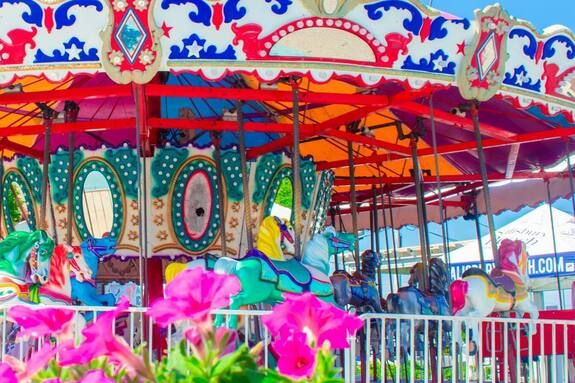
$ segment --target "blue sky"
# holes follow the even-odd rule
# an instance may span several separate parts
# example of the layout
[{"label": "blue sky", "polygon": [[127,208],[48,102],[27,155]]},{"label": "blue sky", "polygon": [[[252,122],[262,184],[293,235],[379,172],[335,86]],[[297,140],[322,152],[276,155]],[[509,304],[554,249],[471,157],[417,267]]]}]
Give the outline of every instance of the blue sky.
[{"label": "blue sky", "polygon": [[[500,0],[499,3],[514,17],[530,21],[540,31],[549,26],[559,24],[569,27],[571,30],[575,30],[575,0]],[[497,0],[433,0],[433,7],[458,16],[469,18],[474,18],[474,9],[483,8],[489,4],[494,4]],[[429,4],[429,0],[422,0],[425,4]]]}]

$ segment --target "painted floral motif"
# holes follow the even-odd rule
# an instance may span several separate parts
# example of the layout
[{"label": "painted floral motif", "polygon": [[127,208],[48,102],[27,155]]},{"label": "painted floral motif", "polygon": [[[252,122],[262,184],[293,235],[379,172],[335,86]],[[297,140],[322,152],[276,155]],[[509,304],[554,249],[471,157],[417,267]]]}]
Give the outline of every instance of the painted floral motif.
[{"label": "painted floral motif", "polygon": [[114,0],[112,4],[113,5],[113,9],[117,12],[124,12],[128,6],[128,2],[124,0]]},{"label": "painted floral motif", "polygon": [[145,11],[147,8],[149,4],[149,1],[147,0],[134,0],[134,2],[133,3],[135,8],[139,11]]},{"label": "painted floral motif", "polygon": [[118,66],[119,66],[123,63],[124,59],[124,55],[119,51],[112,51],[109,56],[110,61],[113,65]]}]

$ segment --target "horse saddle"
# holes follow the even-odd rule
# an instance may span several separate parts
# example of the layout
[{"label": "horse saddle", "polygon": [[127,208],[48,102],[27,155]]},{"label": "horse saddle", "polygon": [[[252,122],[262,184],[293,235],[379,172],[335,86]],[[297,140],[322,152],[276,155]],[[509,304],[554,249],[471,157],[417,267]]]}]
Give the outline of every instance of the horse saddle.
[{"label": "horse saddle", "polygon": [[293,292],[305,292],[310,291],[310,287],[312,280],[312,276],[308,269],[295,259],[291,259],[287,261],[279,261],[271,260],[266,257],[257,257],[262,262],[262,272],[261,279],[265,281],[277,283],[279,290]]},{"label": "horse saddle", "polygon": [[502,289],[513,296],[515,296],[516,292],[516,287],[515,283],[512,278],[503,273],[500,269],[494,268],[490,274],[488,274],[482,270],[477,268],[473,268],[465,271],[462,277],[477,275],[485,278],[494,286]]}]

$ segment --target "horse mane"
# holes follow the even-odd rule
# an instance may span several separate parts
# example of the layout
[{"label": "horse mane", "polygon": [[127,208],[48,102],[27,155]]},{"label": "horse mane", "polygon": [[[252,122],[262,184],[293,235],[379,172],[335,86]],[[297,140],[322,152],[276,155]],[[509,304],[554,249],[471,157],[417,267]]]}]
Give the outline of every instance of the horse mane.
[{"label": "horse mane", "polygon": [[0,253],[6,252],[6,249],[12,249],[19,246],[24,242],[30,241],[35,235],[36,232],[13,231],[6,236],[4,240],[0,241]]},{"label": "horse mane", "polygon": [[65,264],[67,261],[67,253],[68,251],[65,244],[60,244],[54,248],[54,253],[50,260],[50,272],[48,281],[44,287],[48,288],[51,287],[61,289],[61,287],[66,285],[67,282],[64,271]]},{"label": "horse mane", "polygon": [[[497,255],[501,269],[506,272],[516,273],[520,275],[526,274],[527,253],[523,242],[519,240],[513,241],[509,239],[503,239],[498,249]],[[517,266],[509,258],[513,255],[517,257]]]},{"label": "horse mane", "polygon": [[302,260],[302,263],[322,272],[327,275],[329,272],[329,247],[328,240],[321,234],[316,233],[310,240],[305,243]]},{"label": "horse mane", "polygon": [[275,217],[271,216],[267,216],[262,222],[259,229],[257,237],[256,248],[269,258],[275,260],[284,260],[283,254],[278,244],[278,240],[280,237],[281,232]]}]

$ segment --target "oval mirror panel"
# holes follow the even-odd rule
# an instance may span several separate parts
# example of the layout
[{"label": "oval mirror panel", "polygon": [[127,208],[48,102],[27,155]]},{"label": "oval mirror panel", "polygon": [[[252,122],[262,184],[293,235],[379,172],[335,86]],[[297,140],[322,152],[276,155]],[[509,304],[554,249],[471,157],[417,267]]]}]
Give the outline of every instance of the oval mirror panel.
[{"label": "oval mirror panel", "polygon": [[184,225],[188,235],[193,240],[198,240],[203,237],[209,227],[210,219],[212,212],[213,204],[212,189],[208,174],[205,171],[199,170],[192,173],[187,182],[185,189],[184,196],[183,213]]},{"label": "oval mirror panel", "polygon": [[271,210],[270,215],[279,217],[289,221],[291,221],[292,212],[293,206],[293,188],[292,181],[290,177],[284,177],[281,181],[276,193]]},{"label": "oval mirror panel", "polygon": [[92,237],[97,238],[102,238],[112,230],[114,219],[113,199],[110,187],[104,175],[98,171],[92,171],[86,177],[82,194],[83,213],[85,218],[86,227]]},{"label": "oval mirror panel", "polygon": [[16,231],[30,231],[29,220],[29,213],[25,199],[24,194],[19,184],[15,182],[11,182],[8,192],[7,199],[10,219]]}]

